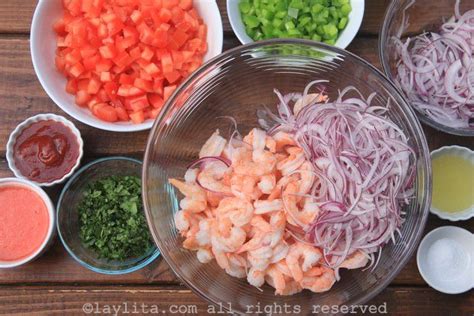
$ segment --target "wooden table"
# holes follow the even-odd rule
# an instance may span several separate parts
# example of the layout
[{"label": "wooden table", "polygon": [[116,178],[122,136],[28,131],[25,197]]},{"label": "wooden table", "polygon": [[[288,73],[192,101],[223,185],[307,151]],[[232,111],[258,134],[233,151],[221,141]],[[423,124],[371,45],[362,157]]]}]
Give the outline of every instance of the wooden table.
[{"label": "wooden table", "polygon": [[[121,313],[127,304],[129,313],[142,310],[141,304],[147,304],[150,312],[160,309],[160,313],[196,314],[195,309],[201,314],[205,314],[209,305],[181,284],[161,257],[149,266],[137,272],[121,276],[106,276],[92,272],[80,266],[70,257],[56,237],[54,245],[38,260],[19,268],[0,271],[0,314],[24,314],[29,313],[49,315],[77,314],[82,316],[84,303],[92,303],[95,311],[106,311],[108,303],[110,308],[121,305]],[[0,177],[13,176],[5,161],[5,147],[9,134],[18,123],[35,114],[51,112],[66,115],[49,99],[36,78],[30,58],[29,45],[29,29],[36,1],[30,0],[0,0]],[[368,304],[386,304],[388,313],[394,315],[474,315],[474,291],[453,296],[440,293],[428,287],[420,276],[414,256],[388,287]],[[129,133],[113,133],[95,129],[74,121],[81,131],[85,144],[85,162],[104,156],[121,155],[142,158],[147,132]],[[359,35],[347,49],[381,68],[377,53],[377,38],[388,0],[367,0],[365,17]],[[446,145],[456,144],[474,148],[474,139],[452,136],[424,127],[430,148],[434,149]],[[224,51],[240,44],[231,30],[226,13],[224,0],[217,0],[223,17],[225,34]],[[455,225],[474,231],[474,220],[452,223],[430,215],[426,232],[443,225]],[[61,186],[47,189],[53,200],[57,199]],[[178,307],[184,303],[187,307]]]}]

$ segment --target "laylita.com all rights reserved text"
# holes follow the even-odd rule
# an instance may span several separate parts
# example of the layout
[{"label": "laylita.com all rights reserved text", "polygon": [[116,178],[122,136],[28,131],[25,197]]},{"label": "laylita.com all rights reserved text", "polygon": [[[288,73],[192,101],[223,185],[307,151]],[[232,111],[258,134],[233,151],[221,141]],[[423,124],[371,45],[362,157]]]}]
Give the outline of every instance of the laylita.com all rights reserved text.
[{"label": "laylita.com all rights reserved text", "polygon": [[[212,305],[208,305],[206,309],[201,306],[190,304],[174,304],[170,305],[158,304],[149,304],[137,302],[124,302],[112,304],[108,304],[103,302],[87,302],[82,307],[82,311],[88,315],[99,314],[110,315],[128,315],[159,314],[163,315],[182,314],[197,314],[195,315],[206,314],[231,315],[233,310],[231,303]],[[387,303],[386,302],[376,305],[312,305],[310,311],[314,314],[356,314],[371,315],[388,314]],[[253,305],[247,305],[245,312],[249,314],[265,314],[269,315],[276,314],[290,314],[297,315],[303,312],[302,306],[297,304],[276,303],[263,305],[258,303]]]}]

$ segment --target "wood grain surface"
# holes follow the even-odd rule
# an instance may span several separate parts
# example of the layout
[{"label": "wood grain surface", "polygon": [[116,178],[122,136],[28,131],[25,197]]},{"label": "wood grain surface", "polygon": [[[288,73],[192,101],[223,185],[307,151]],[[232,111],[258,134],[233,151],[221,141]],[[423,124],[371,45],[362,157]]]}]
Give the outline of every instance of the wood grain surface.
[{"label": "wood grain surface", "polygon": [[[135,273],[119,276],[108,276],[94,273],[80,266],[70,257],[57,238],[49,250],[40,259],[19,268],[0,271],[0,314],[84,315],[83,305],[98,302],[101,306],[140,303],[156,305],[161,314],[172,314],[171,307],[181,305],[196,306],[198,314],[206,314],[208,304],[182,285],[161,257],[147,267]],[[5,146],[11,131],[18,123],[35,114],[51,112],[65,115],[48,97],[35,76],[30,57],[29,44],[29,29],[36,1],[30,0],[0,0],[0,178],[13,176],[5,161]],[[368,304],[386,304],[390,315],[474,315],[474,293],[470,292],[454,296],[443,294],[429,288],[420,276],[414,255],[407,265],[389,286]],[[84,163],[103,156],[124,155],[142,158],[148,132],[128,133],[113,133],[92,128],[73,120],[81,132],[85,143]],[[347,49],[380,68],[377,49],[377,38],[388,0],[366,0],[364,21],[357,37]],[[445,134],[424,126],[430,150],[446,145],[457,144],[474,149],[474,139]],[[227,17],[224,0],[217,0],[223,19],[225,35],[224,50],[240,44],[232,32]],[[425,232],[444,225],[456,225],[474,232],[474,220],[452,223],[430,215]],[[60,185],[46,189],[55,202],[61,189]],[[195,314],[193,309],[176,315]]]}]

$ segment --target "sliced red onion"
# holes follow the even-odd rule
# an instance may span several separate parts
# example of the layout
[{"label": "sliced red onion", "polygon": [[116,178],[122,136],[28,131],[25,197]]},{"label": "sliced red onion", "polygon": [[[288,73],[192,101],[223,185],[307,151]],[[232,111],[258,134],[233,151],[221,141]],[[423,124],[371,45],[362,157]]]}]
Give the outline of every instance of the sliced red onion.
[{"label": "sliced red onion", "polygon": [[374,260],[380,260],[374,254],[395,236],[394,232],[402,225],[401,207],[404,202],[408,203],[413,194],[414,154],[408,143],[408,139],[400,127],[386,117],[388,106],[371,106],[369,102],[375,98],[374,93],[366,100],[355,87],[348,87],[340,91],[337,101],[306,105],[294,116],[288,103],[284,104],[286,98],[277,92],[280,102],[278,109],[278,127],[291,132],[301,148],[305,151],[308,160],[313,163],[313,171],[316,179],[310,193],[320,207],[320,213],[313,223],[306,227],[299,224],[306,234],[306,239],[322,249],[324,259],[328,266],[336,268],[350,255],[359,249]]},{"label": "sliced red onion", "polygon": [[406,38],[404,42],[399,39],[408,26],[408,18],[404,15],[401,29],[393,40],[399,60],[396,66],[396,73],[395,78],[398,85],[410,101],[413,106],[436,122],[454,128],[474,128],[474,63],[473,59],[474,45],[474,9],[461,14],[458,0],[454,9],[455,15],[440,27],[440,32],[424,33],[411,38]]},{"label": "sliced red onion", "polygon": [[197,166],[205,165],[210,162],[213,161],[219,161],[223,163],[228,167],[230,167],[232,163],[231,162],[229,159],[223,157],[217,156],[205,156],[191,163],[187,168],[187,169],[191,169],[196,167]]},{"label": "sliced red onion", "polygon": [[[231,165],[231,161],[228,159],[223,157],[217,156],[205,156],[195,161],[189,165],[187,169],[191,169],[196,167],[199,166],[200,171],[209,163],[215,161],[220,162],[224,164],[228,167],[232,166]],[[220,195],[230,196],[232,194],[228,194],[224,192],[219,192],[208,188],[201,184],[199,180],[199,177],[197,176],[195,181],[197,185],[208,192]]]}]

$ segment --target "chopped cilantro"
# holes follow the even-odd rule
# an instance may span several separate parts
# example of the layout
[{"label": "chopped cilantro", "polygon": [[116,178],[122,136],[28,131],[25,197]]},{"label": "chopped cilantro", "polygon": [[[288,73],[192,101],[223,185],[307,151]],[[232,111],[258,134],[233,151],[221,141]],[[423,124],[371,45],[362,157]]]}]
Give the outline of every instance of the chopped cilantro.
[{"label": "chopped cilantro", "polygon": [[141,196],[141,185],[139,177],[129,176],[111,176],[99,180],[90,184],[85,192],[78,209],[79,213],[80,235],[83,244],[97,253],[99,257],[111,260],[122,260],[143,255],[152,248],[152,242],[143,211]]}]

